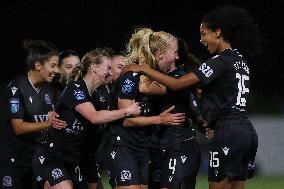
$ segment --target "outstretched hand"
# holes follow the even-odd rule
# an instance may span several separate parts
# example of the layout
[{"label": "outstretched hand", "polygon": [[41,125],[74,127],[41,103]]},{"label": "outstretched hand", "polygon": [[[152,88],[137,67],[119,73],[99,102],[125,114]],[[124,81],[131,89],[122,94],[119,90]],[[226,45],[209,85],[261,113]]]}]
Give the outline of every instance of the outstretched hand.
[{"label": "outstretched hand", "polygon": [[176,106],[171,106],[171,107],[161,113],[160,113],[159,117],[160,115],[162,125],[180,125],[180,124],[185,122],[185,113],[176,113],[174,114],[170,113],[175,107]]},{"label": "outstretched hand", "polygon": [[131,104],[129,107],[125,108],[125,111],[127,116],[134,115],[139,115],[141,111],[141,107],[140,107],[138,102],[134,102],[136,103]]},{"label": "outstretched hand", "polygon": [[66,127],[67,126],[66,122],[60,119],[58,119],[59,115],[54,111],[49,111],[48,114],[48,119],[50,123],[51,127],[58,129],[61,129]]}]

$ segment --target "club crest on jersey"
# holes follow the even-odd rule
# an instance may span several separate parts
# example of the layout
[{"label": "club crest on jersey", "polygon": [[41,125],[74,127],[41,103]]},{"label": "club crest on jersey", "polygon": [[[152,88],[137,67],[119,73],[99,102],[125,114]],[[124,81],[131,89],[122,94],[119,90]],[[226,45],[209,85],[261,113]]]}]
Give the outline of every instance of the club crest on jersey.
[{"label": "club crest on jersey", "polygon": [[9,102],[10,106],[10,112],[13,113],[17,113],[19,110],[19,99],[17,98],[11,98]]},{"label": "club crest on jersey", "polygon": [[74,95],[77,100],[81,100],[85,99],[85,95],[83,91],[81,90],[76,90],[78,91],[74,90]]},{"label": "club crest on jersey", "polygon": [[50,98],[48,94],[45,94],[45,100],[46,104],[51,104],[51,102]]},{"label": "club crest on jersey", "polygon": [[122,87],[122,93],[128,95],[132,93],[134,89],[135,83],[132,81],[128,79],[126,79],[123,84]]}]

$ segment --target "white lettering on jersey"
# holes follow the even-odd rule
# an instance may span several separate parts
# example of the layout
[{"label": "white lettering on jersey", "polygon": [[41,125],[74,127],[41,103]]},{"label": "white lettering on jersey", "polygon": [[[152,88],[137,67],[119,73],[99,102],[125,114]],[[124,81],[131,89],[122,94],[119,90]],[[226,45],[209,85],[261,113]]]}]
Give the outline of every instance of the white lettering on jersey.
[{"label": "white lettering on jersey", "polygon": [[46,115],[34,115],[34,118],[35,122],[38,122],[36,123],[41,122],[48,120],[48,116]]},{"label": "white lettering on jersey", "polygon": [[235,63],[234,66],[236,70],[243,69],[249,76],[249,69],[246,63],[247,62],[241,61],[239,61]]},{"label": "white lettering on jersey", "polygon": [[209,77],[213,74],[213,70],[209,67],[211,66],[209,66],[205,63],[203,63],[199,68],[200,72],[201,70],[202,72],[205,76],[206,77],[208,78]]}]

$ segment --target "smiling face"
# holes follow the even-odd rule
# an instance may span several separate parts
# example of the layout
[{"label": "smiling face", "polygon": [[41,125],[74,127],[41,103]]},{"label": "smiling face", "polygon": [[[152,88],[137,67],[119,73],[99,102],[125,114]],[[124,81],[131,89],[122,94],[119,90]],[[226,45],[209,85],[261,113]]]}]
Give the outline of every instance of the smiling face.
[{"label": "smiling face", "polygon": [[126,57],[119,55],[115,55],[117,56],[112,57],[112,62],[111,69],[112,75],[111,79],[114,81],[118,78],[122,70],[122,69],[125,65],[127,60]]},{"label": "smiling face", "polygon": [[96,73],[99,77],[100,78],[101,78],[103,83],[105,84],[109,83],[110,77],[112,76],[111,69],[111,59],[107,58],[108,57],[103,57],[102,59],[102,63],[98,65],[97,66]]},{"label": "smiling face", "polygon": [[175,61],[179,59],[178,54],[178,44],[176,39],[169,41],[169,45],[166,51],[163,53],[159,51],[157,52],[156,57],[157,63],[159,67],[160,71],[164,72],[162,73],[166,73],[170,71],[171,71],[175,64]]},{"label": "smiling face", "polygon": [[41,76],[42,80],[47,82],[51,82],[55,76],[56,73],[58,73],[58,56],[56,55],[52,56],[48,59],[48,60],[41,64],[39,62],[36,67],[36,69],[40,72],[38,72]]},{"label": "smiling face", "polygon": [[205,23],[202,23],[200,27],[200,33],[201,37],[200,41],[207,49],[211,54],[213,53],[220,52],[220,45],[221,33],[220,29],[215,30],[217,31],[211,31],[213,30],[209,29]]}]

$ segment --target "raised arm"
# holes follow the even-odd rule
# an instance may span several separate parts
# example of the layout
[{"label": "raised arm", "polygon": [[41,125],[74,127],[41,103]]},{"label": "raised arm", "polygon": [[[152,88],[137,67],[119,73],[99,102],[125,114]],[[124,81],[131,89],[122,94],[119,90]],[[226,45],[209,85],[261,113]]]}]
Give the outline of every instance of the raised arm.
[{"label": "raised arm", "polygon": [[189,87],[199,82],[199,78],[193,73],[191,73],[191,72],[177,79],[166,75],[152,69],[146,66],[142,65],[132,64],[128,64],[130,65],[126,65],[123,69],[123,72],[129,71],[131,70],[132,71],[141,73],[145,75],[151,79],[156,81],[161,84],[173,90],[176,90],[184,88]]}]

